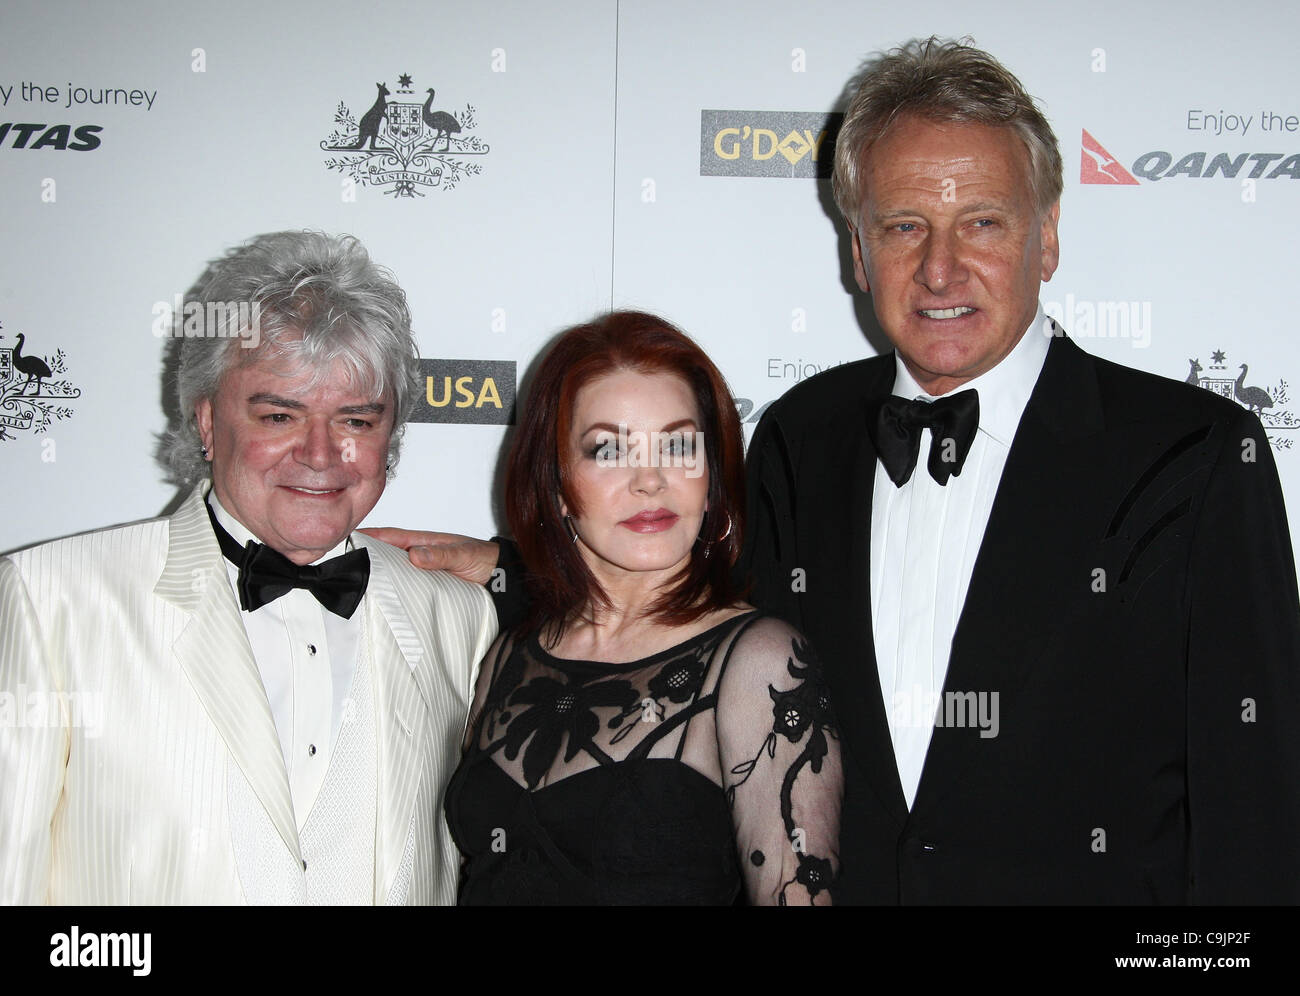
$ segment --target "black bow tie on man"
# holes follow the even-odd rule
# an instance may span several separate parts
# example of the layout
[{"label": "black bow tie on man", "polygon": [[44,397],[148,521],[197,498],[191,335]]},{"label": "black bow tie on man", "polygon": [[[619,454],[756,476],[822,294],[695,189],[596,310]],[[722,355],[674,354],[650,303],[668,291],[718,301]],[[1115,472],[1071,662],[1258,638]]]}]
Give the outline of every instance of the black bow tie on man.
[{"label": "black bow tie on man", "polygon": [[208,513],[224,557],[239,568],[237,585],[242,610],[251,612],[297,588],[307,589],[324,608],[346,619],[354,614],[366,590],[370,572],[370,563],[367,549],[356,549],[316,565],[296,565],[270,546],[250,540],[243,548],[219,523],[209,505]]},{"label": "black bow tie on man", "polygon": [[868,419],[868,428],[881,461],[894,484],[900,487],[909,481],[917,464],[922,429],[930,428],[932,437],[927,465],[930,475],[940,486],[946,486],[950,476],[959,475],[975,437],[979,422],[978,393],[973,388],[929,402],[890,396],[883,401],[875,419]]}]

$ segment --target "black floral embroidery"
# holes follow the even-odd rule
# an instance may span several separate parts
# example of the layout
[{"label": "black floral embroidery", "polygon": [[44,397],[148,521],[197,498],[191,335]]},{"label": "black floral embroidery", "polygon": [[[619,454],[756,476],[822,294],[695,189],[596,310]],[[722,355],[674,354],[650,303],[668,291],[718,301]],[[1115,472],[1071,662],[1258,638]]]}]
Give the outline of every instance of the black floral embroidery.
[{"label": "black floral embroidery", "polygon": [[523,771],[529,788],[535,788],[554,762],[567,733],[564,761],[571,761],[581,749],[591,744],[601,724],[593,708],[615,706],[626,710],[639,700],[635,688],[624,679],[582,684],[557,681],[548,677],[536,677],[510,695],[509,704],[531,706],[511,720],[505,739],[504,752],[508,759],[515,759],[525,741],[531,739],[524,752]]},{"label": "black floral embroidery", "polygon": [[[664,701],[679,705],[693,700],[701,689],[708,666],[707,652],[711,652],[715,645],[711,643],[696,649],[693,654],[674,661],[656,673],[647,683],[647,698],[609,720],[608,725],[611,729],[619,728],[632,713],[638,713],[644,718],[648,718],[647,707],[652,706],[655,720],[662,720],[667,712]],[[628,724],[610,739],[612,744],[618,744],[632,732],[636,724]]]},{"label": "black floral embroidery", "polygon": [[829,888],[833,881],[833,868],[829,860],[815,856],[799,855],[799,867],[796,872],[796,881],[807,889],[810,895],[814,896]]},{"label": "black floral embroidery", "polygon": [[[655,744],[677,731],[682,735],[692,716],[717,708],[717,689],[703,694],[718,659],[725,670],[727,657],[719,657],[719,647],[735,647],[753,615],[724,625],[669,652],[627,666],[551,658],[536,640],[505,645],[507,652],[497,658],[472,743],[473,751],[517,763],[516,776],[532,791],[570,775],[558,770],[562,746],[565,765],[585,751],[602,768],[649,757]],[[736,765],[723,780],[726,803],[735,806],[737,788],[747,782],[766,754],[773,764],[759,775],[774,782],[783,829],[798,861],[776,898],[783,906],[792,887],[813,900],[830,890],[834,875],[833,860],[803,851],[803,831],[795,827],[792,796],[797,782],[803,792],[807,774],[820,772],[829,754],[828,739],[838,738],[829,698],[811,647],[800,639],[790,639],[785,669],[793,680],[784,691],[767,685],[773,713],[769,728],[759,712],[751,729],[764,739],[755,757]],[[750,848],[741,860],[752,869],[771,865],[772,847]],[[790,764],[775,762],[781,744],[793,745],[786,752],[799,754]],[[640,739],[631,750],[614,751],[614,745]],[[773,831],[776,812],[762,815]],[[602,726],[612,731],[606,743],[602,737]],[[749,708],[764,708],[751,697]]]},{"label": "black floral embroidery", "polygon": [[[800,759],[810,765],[813,773],[820,773],[823,761],[828,753],[827,734],[835,736],[835,723],[830,702],[830,695],[807,642],[795,640],[792,645],[794,657],[788,660],[787,671],[801,682],[789,691],[779,692],[769,685],[769,694],[773,701],[773,735],[783,735],[792,743],[798,743],[811,728],[812,732],[806,748]],[[794,658],[798,658],[802,665],[796,665]]]},{"label": "black floral embroidery", "polygon": [[[784,737],[792,744],[804,743],[803,749],[791,764],[784,777],[780,797],[781,813],[787,837],[793,841],[798,834],[793,815],[793,789],[800,773],[806,767],[816,774],[821,772],[823,763],[829,751],[827,737],[838,738],[828,690],[810,645],[806,641],[794,639],[791,644],[792,656],[787,659],[787,671],[798,683],[788,690],[780,691],[769,685],[768,691],[773,703],[773,725],[755,757],[734,766],[731,773],[742,777],[727,788],[727,802],[734,806],[736,790],[748,780],[765,754],[774,760],[779,737]],[[786,905],[786,889],[797,882],[806,889],[811,899],[830,888],[834,877],[832,864],[828,859],[809,854],[796,846],[798,866],[794,878],[782,886],[780,905]]]},{"label": "black floral embroidery", "polygon": [[488,739],[495,739],[497,723],[508,724],[512,718],[507,709],[507,699],[511,690],[515,689],[524,677],[524,661],[521,655],[513,651],[512,644],[508,643],[502,649],[502,654],[509,650],[499,675],[490,686],[486,695],[482,714],[485,719]]},{"label": "black floral embroidery", "polygon": [[681,704],[693,698],[701,686],[705,676],[706,664],[698,652],[691,657],[679,659],[656,674],[648,683],[649,694],[656,699],[666,699],[672,703]]}]

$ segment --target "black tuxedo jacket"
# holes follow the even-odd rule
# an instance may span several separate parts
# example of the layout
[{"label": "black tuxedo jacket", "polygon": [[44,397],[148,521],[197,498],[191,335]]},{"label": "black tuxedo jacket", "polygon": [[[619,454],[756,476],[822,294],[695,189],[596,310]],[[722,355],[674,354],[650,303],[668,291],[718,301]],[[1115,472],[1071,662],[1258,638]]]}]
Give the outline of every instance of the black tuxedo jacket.
[{"label": "black tuxedo jacket", "polygon": [[756,430],[748,460],[748,533],[741,565],[754,581],[754,602],[804,631],[824,660],[839,722],[846,777],[839,903],[1165,903],[1300,902],[1300,606],[1281,490],[1268,443],[1255,416],[1210,392],[1091,357],[1064,337],[1054,339],[1008,456],[952,646],[945,691],[999,693],[998,736],[982,737],[976,724],[935,728],[913,808],[908,812],[898,777],[878,677],[870,612],[870,534],[876,456],[865,425],[895,380],[892,354],[833,369],[798,385],[770,407]]}]

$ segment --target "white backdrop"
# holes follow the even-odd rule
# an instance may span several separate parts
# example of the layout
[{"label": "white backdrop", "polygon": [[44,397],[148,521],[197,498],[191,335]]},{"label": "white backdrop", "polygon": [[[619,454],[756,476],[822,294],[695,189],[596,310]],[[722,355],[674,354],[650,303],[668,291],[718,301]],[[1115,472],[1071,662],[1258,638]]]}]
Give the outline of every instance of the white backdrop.
[{"label": "white backdrop", "polygon": [[[1002,59],[1043,103],[1066,160],[1061,267],[1042,298],[1085,348],[1116,361],[1230,393],[1240,372],[1272,402],[1263,415],[1292,509],[1300,503],[1300,357],[1290,325],[1300,193],[1300,79],[1293,52],[1300,14],[1293,4],[1196,0],[1156,11],[1110,0],[1060,9],[1037,2],[934,0],[922,5],[849,2],[571,0],[561,3],[227,2],[219,12],[162,3],[6,2],[0,13],[0,152],[4,264],[0,270],[0,466],[5,478],[0,550],[162,511],[176,495],[153,462],[154,436],[167,424],[161,382],[165,341],[153,335],[154,307],[189,289],[208,260],[251,235],[290,227],[356,234],[409,292],[422,354],[473,376],[477,360],[516,361],[520,376],[554,332],[612,306],[654,309],[691,332],[720,364],[749,417],[813,370],[875,353],[884,342],[852,280],[845,238],[809,152],[779,129],[825,115],[864,56],[920,34],[967,35]],[[487,534],[500,528],[490,495],[505,429],[501,424],[412,424],[400,472],[368,521]],[[379,139],[402,156],[347,150],[382,83],[389,92],[389,126],[435,90],[431,110],[453,114],[461,131],[439,136],[413,114],[412,132]],[[39,393],[12,353],[21,332],[23,352],[54,368]],[[1080,182],[1084,159],[1131,183]],[[433,416],[492,417],[486,406],[433,409]],[[716,122],[731,121],[746,138],[716,137]],[[1084,153],[1084,130],[1105,153]]]}]

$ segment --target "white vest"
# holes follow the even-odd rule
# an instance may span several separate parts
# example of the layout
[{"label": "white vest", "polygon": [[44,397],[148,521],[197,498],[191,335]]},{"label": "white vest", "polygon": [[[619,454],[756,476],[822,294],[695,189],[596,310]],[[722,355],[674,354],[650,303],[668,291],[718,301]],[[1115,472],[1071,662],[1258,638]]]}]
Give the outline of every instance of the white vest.
[{"label": "white vest", "polygon": [[237,764],[227,766],[227,795],[231,837],[244,898],[253,905],[369,905],[375,903],[375,865],[378,794],[378,760],[369,641],[363,633],[348,702],[329,766],[319,793],[298,837],[302,865],[294,860]]},{"label": "white vest", "polygon": [[363,639],[344,715],[327,773],[315,802],[300,833],[301,854],[305,864],[306,898],[311,905],[369,905],[375,902],[375,870],[377,791],[377,750],[368,642]]}]

